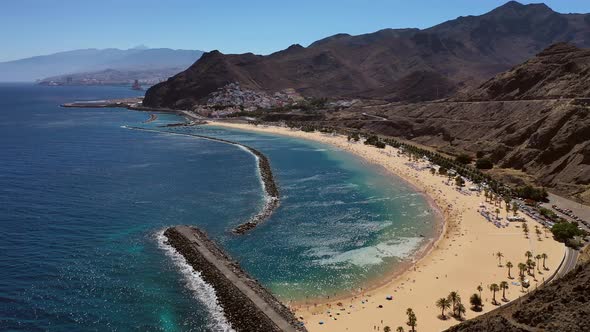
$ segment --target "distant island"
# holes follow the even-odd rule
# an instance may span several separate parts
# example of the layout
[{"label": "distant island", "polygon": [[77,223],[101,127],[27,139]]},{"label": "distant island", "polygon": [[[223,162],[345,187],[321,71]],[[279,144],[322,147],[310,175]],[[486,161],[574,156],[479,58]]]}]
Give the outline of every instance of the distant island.
[{"label": "distant island", "polygon": [[48,77],[36,82],[41,85],[52,86],[85,86],[108,85],[124,85],[132,87],[136,80],[140,87],[148,87],[164,81],[170,77],[185,69],[179,66],[174,68],[150,69],[139,70],[107,69],[102,71],[78,73]]},{"label": "distant island", "polygon": [[5,62],[0,62],[0,82],[38,82],[48,85],[93,85],[130,84],[136,79],[146,85],[153,85],[185,69],[195,62],[204,52],[196,50],[178,50],[163,48],[136,47],[131,49],[124,50],[112,48],[106,49],[85,49],[75,50]]}]

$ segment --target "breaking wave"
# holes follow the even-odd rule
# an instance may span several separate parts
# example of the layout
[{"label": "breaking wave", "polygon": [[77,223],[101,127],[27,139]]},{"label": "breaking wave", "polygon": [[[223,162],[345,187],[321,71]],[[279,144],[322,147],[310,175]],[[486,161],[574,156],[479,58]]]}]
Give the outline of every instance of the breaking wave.
[{"label": "breaking wave", "polygon": [[235,331],[227,320],[223,309],[220,305],[214,288],[203,280],[200,272],[196,271],[192,266],[187,263],[186,259],[171,246],[166,243],[167,239],[163,232],[166,230],[161,230],[155,235],[158,245],[172,261],[182,275],[186,286],[197,300],[205,306],[210,319],[210,330],[217,332],[233,332]]}]

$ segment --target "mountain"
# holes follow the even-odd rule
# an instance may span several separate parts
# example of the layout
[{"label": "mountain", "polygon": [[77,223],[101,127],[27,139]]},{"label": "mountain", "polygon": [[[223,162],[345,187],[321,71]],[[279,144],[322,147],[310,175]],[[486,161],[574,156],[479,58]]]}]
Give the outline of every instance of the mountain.
[{"label": "mountain", "polygon": [[118,70],[148,70],[171,68],[186,68],[202,55],[203,51],[187,50],[177,50],[162,48],[156,48],[152,49],[141,47],[124,50],[112,48],[108,49],[85,49],[69,51],[0,63],[0,81],[8,81],[13,82],[30,81],[30,82],[52,76],[98,71],[109,69]]},{"label": "mountain", "polygon": [[403,138],[435,148],[440,151],[453,155],[467,153],[473,156],[480,154],[492,160],[496,166],[492,171],[509,183],[521,183],[525,178],[563,194],[590,201],[590,49],[580,49],[571,44],[558,43],[541,52],[535,57],[500,74],[454,99],[432,102],[393,104],[370,107],[371,113],[385,117],[389,121],[368,121],[359,115],[367,109],[349,110],[341,114],[335,113],[325,120],[340,125]]},{"label": "mountain", "polygon": [[292,88],[307,97],[355,97],[401,101],[416,101],[437,99],[450,96],[471,86],[477,85],[490,77],[531,57],[553,43],[565,41],[586,47],[590,46],[590,14],[559,14],[543,4],[525,5],[512,1],[481,16],[461,17],[427,29],[387,29],[367,34],[355,36],[339,34],[315,42],[307,47],[294,45],[284,50],[265,56],[251,54],[225,55],[217,51],[207,53],[187,70],[152,88],[146,94],[145,103],[149,106],[188,108],[205,101],[210,93],[232,82],[238,82],[243,89],[271,92]]},{"label": "mountain", "polygon": [[534,331],[538,332],[581,331],[590,331],[587,318],[590,314],[590,264],[584,264],[579,266],[567,275],[538,290],[531,293],[509,306],[467,321],[446,330],[446,332],[478,332],[482,331],[493,332],[527,332]]},{"label": "mountain", "polygon": [[498,75],[486,82],[478,88],[468,92],[463,98],[469,100],[527,100],[536,99],[585,97],[590,99],[590,49],[582,50],[571,44],[561,43],[554,45],[540,53],[535,57],[518,66],[504,73]]},{"label": "mountain", "polygon": [[119,70],[113,69],[109,69],[93,72],[87,72],[55,76],[44,78],[38,82],[42,85],[131,85],[136,79],[142,85],[148,85],[150,86],[165,80],[186,68],[180,67],[174,67],[172,68],[148,69],[127,70],[123,69]]}]

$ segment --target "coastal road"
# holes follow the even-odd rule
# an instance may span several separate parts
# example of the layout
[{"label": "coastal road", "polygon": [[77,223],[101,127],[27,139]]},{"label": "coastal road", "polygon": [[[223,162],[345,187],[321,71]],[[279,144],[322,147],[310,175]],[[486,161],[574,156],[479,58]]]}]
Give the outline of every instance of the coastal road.
[{"label": "coastal road", "polygon": [[366,113],[365,111],[364,113],[362,113],[363,116],[368,117],[374,118],[382,121],[389,121],[389,119],[379,116]]},{"label": "coastal road", "polygon": [[578,251],[570,248],[566,248],[565,258],[564,259],[560,267],[553,277],[550,281],[561,278],[562,277],[575,268],[579,254]]},{"label": "coastal road", "polygon": [[[551,210],[567,220],[574,221],[572,218],[552,208],[554,204],[561,208],[568,209],[572,210],[574,214],[583,219],[590,221],[590,206],[584,205],[569,199],[550,193],[549,194],[549,203],[542,203],[541,206]],[[590,232],[590,227],[587,226],[581,223],[578,224],[585,230]]]}]

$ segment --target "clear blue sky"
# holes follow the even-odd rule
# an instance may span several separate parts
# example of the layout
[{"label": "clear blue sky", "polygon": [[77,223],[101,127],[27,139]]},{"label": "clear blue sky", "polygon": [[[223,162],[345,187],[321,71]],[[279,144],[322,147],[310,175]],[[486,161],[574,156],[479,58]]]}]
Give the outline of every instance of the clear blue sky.
[{"label": "clear blue sky", "polygon": [[[508,1],[506,0],[272,0],[245,0],[241,1],[215,0],[208,1],[194,0],[1,0],[0,13],[0,61],[81,48],[128,48],[141,44],[151,47],[161,47],[208,50],[217,49],[225,53],[240,53],[249,51],[259,54],[267,54],[297,43],[307,46],[311,42],[336,33],[362,34],[385,28],[403,28],[408,27],[425,28],[459,16],[482,14]],[[544,2],[555,10],[563,13],[574,12],[590,13],[590,0],[549,0]]]}]

